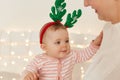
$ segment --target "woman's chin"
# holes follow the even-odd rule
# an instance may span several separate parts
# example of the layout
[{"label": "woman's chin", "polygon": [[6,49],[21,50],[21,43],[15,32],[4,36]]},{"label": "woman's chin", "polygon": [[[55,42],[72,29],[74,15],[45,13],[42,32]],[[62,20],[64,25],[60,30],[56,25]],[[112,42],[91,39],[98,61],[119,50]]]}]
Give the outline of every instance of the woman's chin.
[{"label": "woman's chin", "polygon": [[98,15],[98,19],[103,20],[105,19],[103,17]]},{"label": "woman's chin", "polygon": [[106,22],[110,21],[110,22],[112,21],[108,18],[102,16],[98,16],[99,20],[108,21]]}]

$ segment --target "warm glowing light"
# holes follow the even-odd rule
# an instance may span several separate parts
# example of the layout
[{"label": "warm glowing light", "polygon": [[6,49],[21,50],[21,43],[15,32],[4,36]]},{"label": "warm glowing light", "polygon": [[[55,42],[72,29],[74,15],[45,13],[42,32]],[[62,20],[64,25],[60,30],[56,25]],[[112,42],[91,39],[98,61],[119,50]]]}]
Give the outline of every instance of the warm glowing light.
[{"label": "warm glowing light", "polygon": [[84,46],[82,45],[77,45],[78,48],[84,48]]},{"label": "warm glowing light", "polygon": [[[26,67],[25,67],[32,58],[33,56],[34,58],[35,53],[37,53],[39,48],[38,49],[36,47],[38,46],[39,47],[38,44],[38,40],[35,40],[38,38],[34,38],[36,34],[37,30],[34,35],[33,30],[27,30],[29,31],[24,32],[26,31],[12,31],[14,32],[10,31],[5,31],[0,33],[0,43],[2,43],[0,47],[0,54],[1,54],[0,58],[0,62],[1,66],[0,67],[1,71],[3,70],[4,72],[4,70],[8,72],[11,72],[9,71],[13,70],[13,72],[18,73],[22,73],[20,72],[26,69]],[[85,47],[89,45],[87,45],[77,43],[75,39],[79,39],[78,38],[74,38],[73,40],[73,37],[71,41],[70,39],[70,45],[71,43],[73,47],[78,48],[85,48]],[[82,80],[83,76],[84,78],[84,74],[85,72],[84,67],[82,67],[80,68],[81,72],[81,76],[80,74],[81,80]],[[4,76],[0,75],[0,80],[2,80],[7,77],[6,76],[7,74],[4,75]],[[17,80],[17,78],[12,76],[11,76],[10,80]],[[85,36],[84,39],[82,36],[81,39],[88,40],[89,37]],[[76,31],[77,36],[79,34],[81,34],[79,31],[77,35],[77,33]],[[41,51],[42,54],[42,52],[44,53],[45,51]],[[18,66],[17,68],[15,67]],[[81,43],[81,41],[79,42]]]},{"label": "warm glowing light", "polygon": [[32,51],[29,51],[29,56],[32,56],[33,55]]},{"label": "warm glowing light", "polygon": [[26,42],[25,46],[29,46],[28,42],[27,44]]},{"label": "warm glowing light", "polygon": [[3,76],[0,76],[0,79],[3,79]]},{"label": "warm glowing light", "polygon": [[84,73],[84,70],[82,70],[81,73]]},{"label": "warm glowing light", "polygon": [[7,41],[5,39],[1,39],[0,41],[3,42]]},{"label": "warm glowing light", "polygon": [[6,61],[3,65],[6,67],[8,65]]},{"label": "warm glowing light", "polygon": [[16,78],[12,78],[12,80],[16,80]]},{"label": "warm glowing light", "polygon": [[84,69],[85,68],[81,67],[81,72],[82,74],[81,75],[82,80],[84,76]]},{"label": "warm glowing light", "polygon": [[85,37],[84,36],[84,40],[87,40],[89,38]]},{"label": "warm glowing light", "polygon": [[17,56],[18,59],[21,59],[21,56]]},{"label": "warm glowing light", "polygon": [[30,40],[26,39],[25,42],[28,43],[29,41]]},{"label": "warm glowing light", "polygon": [[74,41],[72,40],[69,42],[72,44],[74,44]]},{"label": "warm glowing light", "polygon": [[11,46],[16,46],[17,44],[18,43],[15,42],[11,43]]},{"label": "warm glowing light", "polygon": [[7,34],[10,34],[10,31],[7,31]]},{"label": "warm glowing light", "polygon": [[85,68],[81,67],[81,71],[82,70]]},{"label": "warm glowing light", "polygon": [[2,57],[0,57],[0,60],[2,60]]},{"label": "warm glowing light", "polygon": [[12,61],[11,64],[15,64],[15,61]]},{"label": "warm glowing light", "polygon": [[29,61],[28,58],[24,58],[24,61],[28,62]]},{"label": "warm glowing light", "polygon": [[11,55],[14,55],[16,53],[13,51],[11,51]]},{"label": "warm glowing light", "polygon": [[82,74],[81,77],[82,79],[84,76],[84,74]]},{"label": "warm glowing light", "polygon": [[27,67],[23,67],[23,70],[27,69],[25,68]]}]

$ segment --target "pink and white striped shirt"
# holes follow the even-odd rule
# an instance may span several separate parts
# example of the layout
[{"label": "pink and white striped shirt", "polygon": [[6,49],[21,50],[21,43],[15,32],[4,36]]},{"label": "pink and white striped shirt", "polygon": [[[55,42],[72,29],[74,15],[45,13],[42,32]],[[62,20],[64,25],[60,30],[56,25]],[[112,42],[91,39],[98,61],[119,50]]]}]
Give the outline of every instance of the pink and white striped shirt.
[{"label": "pink and white striped shirt", "polygon": [[59,60],[48,56],[45,54],[41,54],[36,56],[26,68],[27,69],[23,72],[31,71],[32,72],[37,72],[40,76],[39,75],[39,80],[72,80],[72,72],[73,68],[76,63],[80,63],[84,61],[88,60],[95,54],[99,47],[94,45],[94,44],[91,43],[90,46],[82,50],[71,50],[70,54],[66,57],[63,59],[59,59]]}]

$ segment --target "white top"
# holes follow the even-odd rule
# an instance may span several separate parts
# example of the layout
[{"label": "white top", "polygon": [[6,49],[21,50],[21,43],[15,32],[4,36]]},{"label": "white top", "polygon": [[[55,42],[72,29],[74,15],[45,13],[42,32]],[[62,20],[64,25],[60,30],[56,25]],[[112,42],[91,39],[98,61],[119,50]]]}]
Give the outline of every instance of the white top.
[{"label": "white top", "polygon": [[103,29],[103,40],[100,48],[97,53],[94,57],[92,63],[86,72],[84,79],[85,80],[120,80],[120,23],[116,24],[112,25],[114,24],[108,23]]}]

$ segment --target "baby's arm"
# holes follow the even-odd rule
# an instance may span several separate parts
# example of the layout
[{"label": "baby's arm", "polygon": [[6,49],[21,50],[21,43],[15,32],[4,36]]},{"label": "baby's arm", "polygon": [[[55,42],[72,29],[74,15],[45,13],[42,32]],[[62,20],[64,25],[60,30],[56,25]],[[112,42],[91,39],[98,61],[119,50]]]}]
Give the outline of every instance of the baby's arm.
[{"label": "baby's arm", "polygon": [[[88,60],[92,58],[95,53],[96,55],[96,53],[100,46],[101,45],[103,33],[101,32],[99,36],[97,37],[96,38],[96,39],[91,42],[89,46],[89,47],[83,49],[77,50],[73,50],[74,58],[76,63],[78,63]],[[75,54],[74,55],[74,53],[75,53]]]}]

